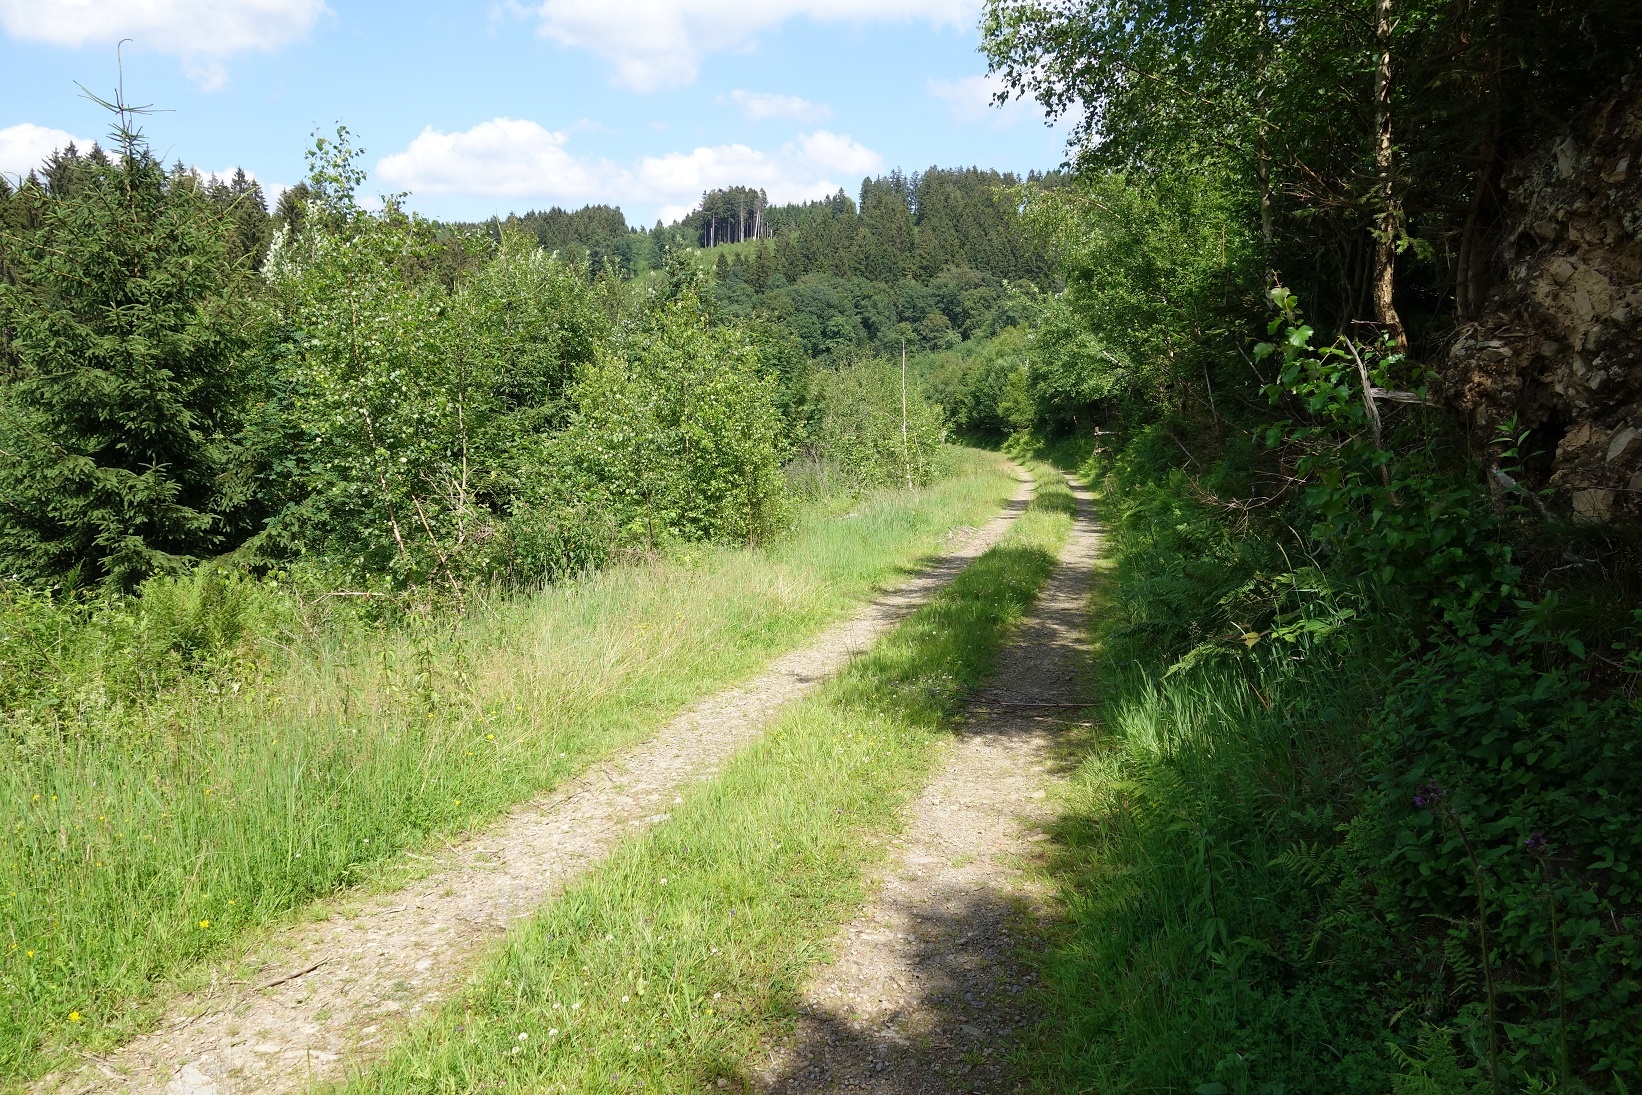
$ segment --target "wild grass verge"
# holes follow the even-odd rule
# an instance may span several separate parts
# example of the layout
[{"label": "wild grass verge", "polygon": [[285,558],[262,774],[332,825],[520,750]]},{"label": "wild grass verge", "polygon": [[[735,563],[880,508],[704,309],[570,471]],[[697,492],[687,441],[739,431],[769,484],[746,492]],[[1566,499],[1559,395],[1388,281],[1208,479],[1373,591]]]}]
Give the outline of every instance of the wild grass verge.
[{"label": "wild grass verge", "polygon": [[1075,770],[1047,865],[1064,913],[1041,962],[1045,1018],[1021,1058],[1040,1091],[1307,1092],[1441,1094],[1624,1091],[1636,1088],[1641,923],[1634,869],[1642,844],[1634,816],[1641,757],[1635,691],[1594,687],[1576,636],[1533,626],[1534,605],[1467,633],[1415,626],[1407,595],[1326,558],[1307,557],[1308,541],[1250,513],[1247,447],[1181,470],[1174,436],[1154,427],[1086,467],[1100,489],[1109,565],[1097,591],[1091,694],[1098,698],[1096,728],[1065,746]]},{"label": "wild grass verge", "polygon": [[[765,550],[708,549],[688,558],[624,567],[446,616],[389,626],[341,612],[315,623],[275,591],[239,586],[207,596],[196,586],[155,588],[152,603],[129,602],[67,625],[40,602],[0,604],[0,656],[34,683],[9,693],[0,742],[0,813],[8,830],[0,877],[0,1072],[20,1082],[76,1048],[104,1049],[151,1023],[163,984],[253,927],[279,921],[318,897],[383,875],[405,852],[477,824],[646,734],[686,703],[754,671],[938,549],[951,529],[988,520],[1016,486],[995,456],[965,451],[951,476],[926,490],[823,503],[803,514],[793,534]],[[226,595],[248,599],[228,638],[207,635]]]},{"label": "wild grass verge", "polygon": [[346,1092],[604,1091],[695,1092],[728,1080],[735,1090],[749,1090],[748,1062],[786,1030],[804,982],[839,925],[866,895],[866,868],[879,858],[903,807],[926,779],[944,732],[962,712],[964,695],[984,679],[998,648],[1050,572],[1070,524],[1065,487],[1051,470],[1040,468],[1040,497],[1007,537],[837,679],[797,706],[712,781],[683,796],[667,822],[627,845],[512,938],[472,988],[346,1088]]}]

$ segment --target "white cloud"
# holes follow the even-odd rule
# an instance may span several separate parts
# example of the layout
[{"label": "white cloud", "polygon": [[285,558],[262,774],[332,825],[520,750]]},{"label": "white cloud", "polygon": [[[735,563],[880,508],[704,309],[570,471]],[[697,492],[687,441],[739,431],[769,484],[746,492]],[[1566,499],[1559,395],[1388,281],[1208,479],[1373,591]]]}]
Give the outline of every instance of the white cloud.
[{"label": "white cloud", "polygon": [[541,33],[564,45],[588,50],[612,63],[615,83],[642,92],[687,85],[695,79],[702,59],[707,53],[745,46],[760,33],[795,17],[855,23],[923,20],[941,25],[972,26],[979,16],[980,0],[544,0],[534,9],[541,21]]},{"label": "white cloud", "polygon": [[696,147],[690,151],[645,157],[626,165],[601,157],[578,155],[569,148],[571,132],[550,130],[530,120],[497,118],[461,132],[445,133],[428,126],[403,151],[384,157],[377,166],[376,175],[385,183],[421,194],[442,194],[578,205],[596,201],[659,209],[666,220],[684,215],[704,190],[735,184],[764,188],[774,203],[820,198],[884,168],[882,156],[847,136],[820,130],[806,133],[770,152],[741,144]]},{"label": "white cloud", "polygon": [[458,133],[445,133],[427,126],[404,151],[386,156],[378,163],[376,175],[385,182],[421,193],[452,193],[502,197],[547,197],[570,202],[587,201],[600,193],[605,182],[620,170],[604,160],[579,159],[566,150],[571,133],[550,131],[535,122],[500,117]]},{"label": "white cloud", "polygon": [[41,165],[56,150],[73,143],[82,151],[89,150],[93,142],[85,138],[76,137],[63,130],[43,127],[29,123],[21,123],[0,130],[0,172],[8,176],[24,176]]},{"label": "white cloud", "polygon": [[762,93],[736,89],[729,93],[728,101],[736,106],[745,119],[752,121],[761,121],[773,119],[791,119],[806,122],[817,122],[832,116],[832,109],[826,103],[814,103],[796,96],[768,93]]},{"label": "white cloud", "polygon": [[931,95],[947,104],[954,118],[961,122],[991,121],[995,128],[1011,125],[1024,118],[1040,116],[1035,103],[1029,100],[1013,100],[1001,106],[996,103],[994,97],[1005,88],[991,74],[949,80],[932,78],[926,82],[926,88]]},{"label": "white cloud", "polygon": [[113,44],[128,37],[141,47],[181,58],[186,73],[208,91],[219,87],[227,80],[222,59],[244,50],[273,50],[304,37],[320,17],[329,11],[324,0],[0,0],[0,24],[11,38],[73,47]]}]

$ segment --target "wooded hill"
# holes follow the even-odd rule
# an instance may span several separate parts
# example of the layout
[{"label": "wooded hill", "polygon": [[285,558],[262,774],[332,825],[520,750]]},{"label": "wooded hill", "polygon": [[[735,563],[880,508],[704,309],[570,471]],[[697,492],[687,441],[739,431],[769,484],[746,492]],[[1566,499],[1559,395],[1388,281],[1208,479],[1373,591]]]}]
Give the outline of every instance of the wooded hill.
[{"label": "wooded hill", "polygon": [[557,207],[496,219],[479,226],[498,239],[506,229],[522,229],[548,251],[563,250],[586,257],[591,269],[629,277],[660,268],[669,249],[698,248],[714,256],[712,296],[721,312],[745,321],[760,317],[780,324],[798,338],[805,356],[835,360],[873,352],[896,353],[903,342],[914,352],[948,350],[966,338],[991,335],[1023,320],[1028,301],[1053,281],[1054,261],[1047,247],[1027,231],[1020,214],[1026,186],[1053,188],[1059,177],[1034,172],[1025,177],[978,168],[932,169],[908,175],[898,171],[861,181],[858,201],[841,191],[816,201],[771,206],[764,191],[739,186],[705,192],[698,207],[677,223],[645,230],[628,226],[619,208],[592,205],[571,213]]}]

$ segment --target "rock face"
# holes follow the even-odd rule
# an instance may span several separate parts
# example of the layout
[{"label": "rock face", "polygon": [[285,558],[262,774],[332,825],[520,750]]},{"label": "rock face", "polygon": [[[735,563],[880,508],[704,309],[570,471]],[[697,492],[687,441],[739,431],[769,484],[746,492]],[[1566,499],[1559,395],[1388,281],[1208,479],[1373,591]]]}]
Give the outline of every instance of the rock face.
[{"label": "rock face", "polygon": [[1444,397],[1465,415],[1477,450],[1486,450],[1511,415],[1532,432],[1525,449],[1528,486],[1552,488],[1554,505],[1583,523],[1642,517],[1642,84],[1628,77],[1620,92],[1590,107],[1563,134],[1517,164],[1503,181],[1509,196],[1508,224],[1500,256],[1507,278],[1488,295],[1478,320],[1461,330],[1441,371]]}]

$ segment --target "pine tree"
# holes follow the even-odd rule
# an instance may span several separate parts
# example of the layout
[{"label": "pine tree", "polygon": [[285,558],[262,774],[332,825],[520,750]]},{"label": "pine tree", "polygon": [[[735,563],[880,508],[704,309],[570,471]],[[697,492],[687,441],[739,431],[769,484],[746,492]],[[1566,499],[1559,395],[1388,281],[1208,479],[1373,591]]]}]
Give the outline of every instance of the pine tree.
[{"label": "pine tree", "polygon": [[43,183],[28,181],[14,198],[39,206],[34,226],[7,226],[0,246],[10,270],[0,285],[0,572],[41,584],[104,581],[126,589],[153,573],[177,568],[223,545],[220,475],[232,460],[241,292],[226,243],[231,227],[193,180],[168,176],[121,112],[119,158],[56,156]]}]

